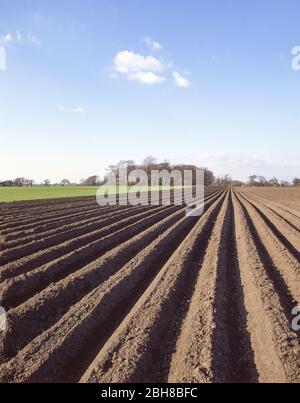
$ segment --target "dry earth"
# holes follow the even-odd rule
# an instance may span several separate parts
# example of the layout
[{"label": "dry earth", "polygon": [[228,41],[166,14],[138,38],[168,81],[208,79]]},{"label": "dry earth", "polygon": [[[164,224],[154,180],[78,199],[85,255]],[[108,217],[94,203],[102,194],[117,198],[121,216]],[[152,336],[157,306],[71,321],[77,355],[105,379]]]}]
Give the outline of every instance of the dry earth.
[{"label": "dry earth", "polygon": [[0,204],[0,303],[7,311],[7,330],[1,333],[0,382],[285,382],[300,382],[300,333],[292,330],[292,309],[300,303],[300,189],[251,189],[246,188],[224,189],[208,188],[206,192],[204,214],[200,217],[185,217],[185,210],[180,206],[98,207],[91,198]]}]

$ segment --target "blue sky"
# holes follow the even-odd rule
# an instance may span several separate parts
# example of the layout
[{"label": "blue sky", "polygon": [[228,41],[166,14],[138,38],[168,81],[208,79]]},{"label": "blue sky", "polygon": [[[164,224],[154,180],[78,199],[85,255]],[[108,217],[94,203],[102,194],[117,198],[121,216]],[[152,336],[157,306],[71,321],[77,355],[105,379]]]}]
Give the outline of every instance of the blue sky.
[{"label": "blue sky", "polygon": [[66,177],[74,181],[95,173],[102,174],[107,166],[122,159],[132,159],[138,162],[148,155],[174,162],[193,163],[213,169],[216,175],[230,173],[236,178],[245,180],[252,173],[289,179],[300,175],[300,72],[292,69],[292,49],[300,43],[300,2],[296,0],[150,0],[0,0],[0,47],[6,51],[6,69],[0,69],[0,130],[1,142],[0,179],[24,176],[41,180],[49,177],[54,182]]}]

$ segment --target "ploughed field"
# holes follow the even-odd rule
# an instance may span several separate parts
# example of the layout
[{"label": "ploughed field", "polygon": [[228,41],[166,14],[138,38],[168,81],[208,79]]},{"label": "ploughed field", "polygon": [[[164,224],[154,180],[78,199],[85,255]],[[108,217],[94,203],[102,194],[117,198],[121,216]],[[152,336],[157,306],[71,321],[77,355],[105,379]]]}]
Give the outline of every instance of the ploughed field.
[{"label": "ploughed field", "polygon": [[7,310],[7,328],[1,333],[0,382],[265,382],[300,382],[300,333],[292,329],[293,310],[300,302],[300,189],[206,188],[204,213],[199,217],[186,217],[184,208],[179,206],[99,207],[93,198],[28,202],[0,205],[0,304]]}]

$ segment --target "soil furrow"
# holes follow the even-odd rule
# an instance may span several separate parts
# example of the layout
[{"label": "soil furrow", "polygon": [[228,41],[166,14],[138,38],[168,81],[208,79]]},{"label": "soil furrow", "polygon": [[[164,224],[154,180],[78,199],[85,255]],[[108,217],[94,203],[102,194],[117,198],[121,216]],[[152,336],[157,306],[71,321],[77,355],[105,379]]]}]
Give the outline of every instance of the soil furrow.
[{"label": "soil furrow", "polygon": [[[53,229],[41,232],[37,234],[28,235],[28,233],[24,234],[26,236],[20,237],[16,240],[10,240],[6,236],[6,241],[5,250],[13,249],[20,246],[24,247],[29,246],[34,242],[38,242],[42,239],[44,240],[49,239],[53,239],[57,235],[62,236],[66,235],[65,239],[68,239],[68,234],[70,234],[70,231],[74,230],[78,233],[78,230],[83,230],[91,228],[96,224],[100,226],[106,224],[112,223],[119,220],[129,212],[133,214],[133,208],[128,209],[124,209],[119,212],[115,211],[110,213],[106,213],[98,214],[90,217],[89,218],[87,214],[87,219],[81,221],[79,220],[74,223],[69,224],[65,224],[65,222],[62,222]],[[134,209],[136,213],[143,209]]]},{"label": "soil furrow", "polygon": [[259,377],[259,382],[284,382],[289,381],[294,382],[299,381],[300,377],[299,368],[297,362],[297,350],[299,346],[296,336],[291,330],[291,324],[286,316],[279,297],[274,286],[267,273],[265,261],[258,251],[242,207],[236,196],[234,199],[237,245],[238,257],[241,274],[241,279],[244,291],[244,296],[245,306],[248,313],[248,329],[251,338],[251,342],[254,352],[254,358]]},{"label": "soil furrow", "polygon": [[262,218],[265,222],[272,230],[275,235],[294,256],[296,260],[300,261],[300,237],[298,231],[297,231],[285,221],[280,218],[275,214],[274,214],[267,209],[260,205],[255,204],[249,200],[248,200],[246,196],[239,193],[241,197],[251,205],[257,212]]},{"label": "soil furrow", "polygon": [[290,319],[293,307],[297,305],[300,301],[300,262],[296,260],[292,254],[285,248],[284,244],[280,241],[253,207],[245,199],[241,201],[238,195],[237,196],[239,201],[241,202],[243,211],[256,243],[258,252],[266,263],[266,268],[269,268],[269,277],[274,279],[274,283],[281,292],[280,293],[283,303],[287,308],[286,313]]},{"label": "soil furrow", "polygon": [[110,232],[114,228],[120,228],[128,222],[129,223],[140,218],[149,216],[155,211],[159,210],[160,208],[152,209],[154,208],[143,208],[121,214],[120,220],[118,217],[105,218],[102,223],[101,221],[65,231],[65,232],[32,242],[31,243],[0,252],[0,261],[3,264],[13,261],[50,247],[64,243],[69,240],[76,241],[76,238],[81,238],[85,236],[96,237],[100,236],[101,231],[109,230]]},{"label": "soil furrow", "polygon": [[[6,309],[6,329],[0,333],[0,382],[89,382],[94,383],[117,382],[249,383],[264,382],[300,382],[300,333],[295,330],[295,307],[300,304],[300,188],[237,188],[205,187],[204,213],[197,217],[187,215],[187,207],[178,203],[173,192],[170,205],[162,205],[162,192],[158,192],[160,205],[98,206],[94,196],[0,204],[0,305]],[[141,200],[146,202],[150,193],[144,192]]]},{"label": "soil furrow", "polygon": [[236,263],[235,251],[231,243],[234,239],[234,227],[231,194],[220,214],[201,266],[201,270],[191,302],[178,339],[170,365],[168,382],[254,382],[258,379],[253,357],[253,353],[248,333],[245,329],[246,317],[245,308],[243,304],[243,293],[239,276],[239,269]]},{"label": "soil furrow", "polygon": [[[155,281],[138,302],[125,320],[112,336],[81,379],[82,382],[160,382],[164,381],[166,375],[162,372],[164,368],[165,356],[170,356],[165,342],[170,341],[168,337],[170,328],[174,326],[174,322],[180,322],[180,316],[178,319],[178,310],[184,311],[188,305],[194,287],[193,280],[199,273],[199,267],[198,263],[203,253],[203,249],[196,246],[202,244],[204,249],[208,241],[216,218],[224,201],[223,195],[200,220],[190,233],[181,246],[162,269]],[[184,302],[186,307],[181,306]]]},{"label": "soil furrow", "polygon": [[[170,226],[179,221],[178,226],[180,229],[180,222],[185,215],[185,208],[174,213],[106,254],[89,265],[80,269],[72,264],[72,270],[74,274],[63,280],[55,284],[53,284],[40,294],[35,295],[33,299],[28,301],[25,305],[17,309],[9,311],[8,316],[9,326],[6,339],[10,340],[9,344],[16,346],[4,349],[13,352],[17,351],[21,345],[14,336],[15,330],[18,338],[23,339],[23,344],[38,331],[43,330],[57,319],[59,315],[66,311],[70,305],[75,303],[99,284],[115,272],[150,242],[157,237]],[[25,276],[19,278],[14,278],[10,288],[8,283],[5,287],[5,293],[2,298],[3,303],[7,308],[11,306],[17,306],[42,288],[56,280],[55,273],[57,270],[61,271],[61,266],[53,266],[48,269],[44,268],[38,272],[31,272]],[[207,209],[213,202],[214,199],[207,202],[206,207]],[[40,317],[45,317],[49,318],[40,323]],[[67,272],[64,266],[63,274]],[[58,310],[57,306],[63,307]],[[180,232],[178,240],[181,236]]]},{"label": "soil furrow", "polygon": [[[10,376],[9,373],[17,371],[14,375],[15,380],[34,380],[39,381],[46,378],[51,380],[50,374],[52,374],[52,380],[57,379],[55,377],[59,376],[59,370],[61,359],[66,362],[75,357],[77,352],[84,347],[84,339],[93,333],[101,319],[101,313],[105,314],[104,308],[106,304],[99,306],[99,300],[94,301],[91,295],[85,297],[85,302],[81,301],[70,310],[60,321],[47,331],[33,341],[13,359],[2,367],[2,373],[5,379]],[[217,210],[220,203],[219,199],[207,212],[204,216],[200,218],[200,222],[204,221],[206,224],[211,226],[209,219],[212,209],[217,215]],[[30,373],[19,369],[23,366],[28,367],[28,363],[29,355],[32,364]],[[73,348],[76,344],[76,349]]]},{"label": "soil furrow", "polygon": [[[283,220],[295,230],[299,232],[300,230],[300,217],[299,217],[295,214],[290,212],[287,208],[281,205],[276,204],[270,201],[263,201],[263,200],[253,196],[250,196],[246,194],[244,194],[246,197],[255,203],[257,203],[261,204],[275,214],[281,219]],[[243,192],[239,192],[242,194],[243,195]]]},{"label": "soil furrow", "polygon": [[13,245],[12,241],[23,243],[27,240],[33,239],[31,240],[37,239],[40,237],[44,237],[48,234],[50,235],[56,231],[61,232],[65,230],[68,227],[72,228],[89,222],[89,220],[98,220],[110,217],[134,208],[130,207],[127,209],[123,208],[118,210],[117,208],[112,210],[108,209],[103,210],[99,208],[92,213],[85,212],[80,216],[73,218],[64,218],[54,222],[50,224],[41,225],[37,222],[35,226],[31,229],[24,231],[8,234],[10,235],[5,235],[7,245]]},{"label": "soil furrow", "polygon": [[[69,264],[79,260],[83,264],[89,263],[110,249],[127,240],[130,235],[135,234],[151,225],[155,222],[167,216],[177,209],[172,207],[157,210],[159,211],[150,215],[147,213],[142,217],[126,219],[126,225],[124,224],[125,220],[120,223],[114,224],[92,234],[88,234],[74,240],[65,243],[58,246],[46,249],[25,259],[21,259],[17,264],[7,264],[0,269],[0,274],[1,282],[8,279],[13,279],[13,277],[26,273],[46,263],[50,264],[55,259],[62,258],[67,260]],[[5,286],[0,285],[1,290],[5,292]],[[71,255],[72,262],[69,260]]]}]

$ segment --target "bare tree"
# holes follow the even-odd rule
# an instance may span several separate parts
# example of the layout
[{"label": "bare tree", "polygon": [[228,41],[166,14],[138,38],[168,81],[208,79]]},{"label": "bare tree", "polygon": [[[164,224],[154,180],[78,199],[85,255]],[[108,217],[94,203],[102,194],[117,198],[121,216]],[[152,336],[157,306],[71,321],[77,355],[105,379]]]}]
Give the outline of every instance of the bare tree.
[{"label": "bare tree", "polygon": [[168,160],[164,160],[164,161],[160,163],[157,165],[159,170],[166,170],[170,172],[170,170],[171,172],[173,168]]},{"label": "bare tree", "polygon": [[46,187],[48,187],[50,184],[51,183],[49,179],[45,179],[44,182],[43,182]]},{"label": "bare tree", "polygon": [[24,185],[28,187],[32,187],[35,183],[36,182],[32,179],[25,179],[24,184]]},{"label": "bare tree", "polygon": [[64,179],[61,181],[61,185],[64,186],[66,186],[70,185],[70,181],[68,179]]},{"label": "bare tree", "polygon": [[100,184],[100,180],[99,176],[95,175],[94,175],[92,176],[91,176],[86,179],[82,182],[83,185],[90,186],[96,186]]},{"label": "bare tree", "polygon": [[300,186],[300,178],[294,178],[293,182],[293,186]]},{"label": "bare tree", "polygon": [[275,177],[273,177],[269,182],[271,186],[275,187],[279,187],[279,180]]},{"label": "bare tree", "polygon": [[249,175],[248,185],[251,186],[257,186],[257,181],[256,183],[257,177],[258,176],[254,174],[250,176]]},{"label": "bare tree", "polygon": [[258,176],[259,186],[263,187],[267,185],[267,179],[263,176]]},{"label": "bare tree", "polygon": [[226,185],[231,184],[232,180],[232,178],[230,174],[226,174],[224,177],[224,181]]},{"label": "bare tree", "polygon": [[15,186],[22,187],[26,185],[26,179],[24,177],[20,177],[18,178],[17,178],[13,181],[14,185]]},{"label": "bare tree", "polygon": [[150,185],[151,181],[151,172],[154,170],[158,169],[157,164],[157,160],[156,158],[152,156],[147,156],[143,161],[142,166],[145,171],[146,171],[149,183]]}]

